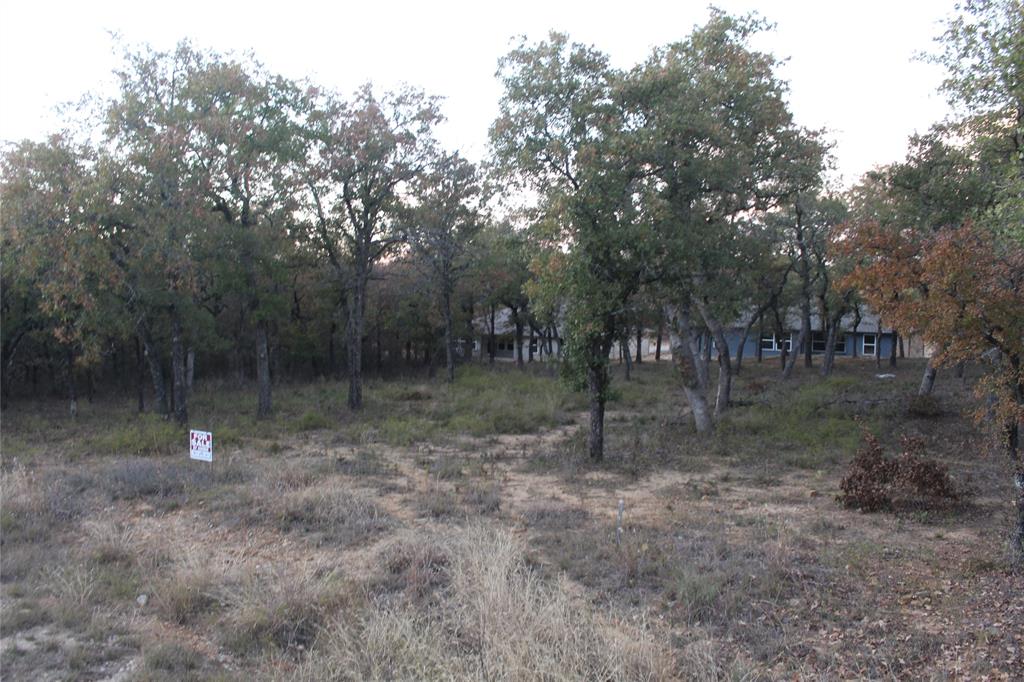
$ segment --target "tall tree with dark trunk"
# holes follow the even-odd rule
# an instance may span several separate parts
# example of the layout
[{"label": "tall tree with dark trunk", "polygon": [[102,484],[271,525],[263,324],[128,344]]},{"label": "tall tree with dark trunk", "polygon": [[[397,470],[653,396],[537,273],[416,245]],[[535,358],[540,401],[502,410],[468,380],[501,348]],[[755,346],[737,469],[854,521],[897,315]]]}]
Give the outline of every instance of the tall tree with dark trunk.
[{"label": "tall tree with dark trunk", "polygon": [[347,299],[348,323],[346,328],[349,381],[347,405],[354,411],[363,405],[362,354],[367,286],[377,264],[401,242],[401,217],[403,210],[403,192],[427,167],[434,154],[434,128],[442,120],[436,100],[410,88],[378,97],[368,83],[360,89],[349,104],[327,99],[315,117],[316,122],[307,158],[305,177],[313,216],[313,235],[341,282]]},{"label": "tall tree with dark trunk", "polygon": [[[641,149],[653,180],[652,212],[663,251],[658,273],[668,304],[697,314],[714,340],[719,362],[719,382],[715,408],[716,417],[728,409],[733,369],[723,321],[738,318],[757,296],[752,287],[742,287],[750,242],[756,242],[762,216],[792,191],[790,179],[807,177],[816,183],[823,151],[815,136],[796,128],[784,98],[785,84],[774,75],[777,63],[773,56],[751,49],[750,38],[769,26],[754,16],[733,17],[713,9],[711,18],[683,41],[656,50],[647,62],[633,72],[628,93],[640,119]],[[704,361],[698,356],[692,359],[699,365]]]},{"label": "tall tree with dark trunk", "polygon": [[468,266],[465,256],[470,250],[482,224],[477,208],[480,190],[475,167],[457,154],[440,156],[417,182],[415,196],[418,204],[409,212],[406,236],[417,256],[417,260],[426,270],[434,289],[444,328],[444,340],[447,382],[452,383],[455,377],[455,362],[453,302],[457,286]]},{"label": "tall tree with dark trunk", "polygon": [[291,218],[296,212],[305,131],[304,124],[310,108],[307,96],[297,85],[267,72],[258,64],[229,61],[216,55],[207,55],[208,63],[192,77],[186,96],[188,109],[195,114],[193,149],[207,177],[203,201],[222,222],[212,228],[209,246],[217,254],[209,259],[219,274],[221,294],[238,300],[242,314],[254,328],[258,418],[268,417],[272,410],[270,339],[272,321],[287,310],[285,265],[292,261],[297,230]]},{"label": "tall tree with dark trunk", "polygon": [[579,388],[587,390],[590,403],[589,455],[596,460],[604,455],[604,413],[609,394],[609,351],[619,332],[630,299],[639,287],[649,260],[644,251],[651,243],[639,210],[640,170],[629,149],[630,122],[619,92],[621,76],[609,67],[606,56],[583,45],[570,43],[566,36],[552,33],[547,40],[534,45],[522,44],[501,59],[499,73],[504,89],[499,116],[490,130],[497,169],[508,181],[524,183],[540,197],[539,216],[534,232],[541,249],[534,263],[535,281],[531,283],[531,298],[540,299],[542,308],[554,310],[553,299],[565,300],[566,353],[563,369]]}]

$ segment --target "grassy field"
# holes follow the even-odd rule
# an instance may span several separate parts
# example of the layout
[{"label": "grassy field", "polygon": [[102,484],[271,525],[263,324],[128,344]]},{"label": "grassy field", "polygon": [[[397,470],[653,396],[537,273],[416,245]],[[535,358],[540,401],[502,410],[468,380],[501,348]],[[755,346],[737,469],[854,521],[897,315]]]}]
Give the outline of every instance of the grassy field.
[{"label": "grassy field", "polygon": [[[643,363],[626,383],[617,368],[604,463],[585,458],[584,401],[541,369],[463,367],[454,386],[422,379],[369,383],[366,410],[355,416],[344,410],[345,385],[332,382],[276,387],[274,419],[255,421],[253,394],[230,384],[200,386],[190,405],[191,426],[214,431],[216,460],[210,465],[187,460],[185,431],[152,416],[137,416],[128,401],[85,403],[71,422],[60,403],[16,403],[3,414],[0,660],[4,679],[184,680],[191,679],[753,680],[768,679],[1019,679],[1024,673],[1024,576],[1010,570],[1005,549],[1012,511],[1007,462],[988,452],[986,437],[966,418],[971,383],[940,373],[934,403],[911,401],[922,365],[906,359],[889,379],[878,379],[872,362],[843,362],[829,381],[801,368],[783,385],[775,365],[748,363],[736,383],[734,406],[710,438],[695,435],[670,365]],[[837,504],[840,481],[866,430],[892,455],[905,435],[923,438],[927,458],[946,464],[962,498],[945,504],[910,498],[886,513],[865,514]],[[618,500],[624,501],[623,534],[615,534]]]}]

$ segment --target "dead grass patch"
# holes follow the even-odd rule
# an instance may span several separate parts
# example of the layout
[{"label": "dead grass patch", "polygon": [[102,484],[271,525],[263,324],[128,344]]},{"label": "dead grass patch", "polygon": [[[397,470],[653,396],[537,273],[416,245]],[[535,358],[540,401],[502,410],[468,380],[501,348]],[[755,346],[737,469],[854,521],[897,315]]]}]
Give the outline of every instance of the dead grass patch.
[{"label": "dead grass patch", "polygon": [[[434,537],[433,566],[447,573],[447,581],[440,581],[438,600],[428,608],[418,601],[392,600],[378,603],[357,621],[338,620],[295,677],[302,680],[479,679],[497,680],[548,679],[664,679],[670,676],[673,661],[661,641],[643,622],[623,622],[609,612],[597,610],[578,597],[564,580],[544,580],[528,565],[518,542],[507,531],[474,525],[446,540]],[[447,557],[446,564],[436,561],[438,555]]]},{"label": "dead grass patch", "polygon": [[226,611],[219,625],[220,638],[225,647],[237,655],[246,656],[263,653],[275,652],[298,658],[308,651],[319,635],[322,627],[337,611],[347,604],[351,607],[351,595],[338,575],[329,571],[316,571],[306,574],[297,574],[294,566],[278,566],[265,573],[248,575],[237,582],[220,587],[219,601],[225,605]]},{"label": "dead grass patch", "polygon": [[277,527],[284,531],[293,531],[315,536],[317,540],[346,546],[358,544],[395,526],[395,520],[375,503],[338,485],[333,485],[290,493],[281,499],[275,513]]}]

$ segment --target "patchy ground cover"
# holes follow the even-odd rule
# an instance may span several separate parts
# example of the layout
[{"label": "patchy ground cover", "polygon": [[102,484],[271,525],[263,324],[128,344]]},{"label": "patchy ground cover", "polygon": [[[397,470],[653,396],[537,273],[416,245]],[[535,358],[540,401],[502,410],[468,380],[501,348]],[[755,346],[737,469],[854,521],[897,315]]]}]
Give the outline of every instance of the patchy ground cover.
[{"label": "patchy ground cover", "polygon": [[[84,404],[75,423],[49,403],[17,404],[3,414],[0,658],[4,679],[587,679],[1016,679],[1024,674],[1024,576],[1009,570],[1005,550],[1011,510],[1005,461],[984,455],[984,438],[964,416],[968,387],[950,375],[940,375],[935,401],[923,406],[909,400],[922,367],[903,360],[894,379],[879,379],[871,361],[843,363],[828,381],[807,370],[781,385],[775,365],[748,363],[737,381],[737,404],[710,439],[695,436],[668,363],[635,366],[631,382],[618,379],[609,414],[607,461],[596,465],[585,458],[579,401],[545,372],[464,368],[454,387],[424,379],[371,383],[364,414],[345,413],[342,386],[331,382],[278,388],[276,417],[256,423],[245,391],[225,385],[203,388],[193,400],[193,424],[216,433],[213,465],[187,461],[179,429],[117,403]],[[866,428],[894,453],[905,435],[921,439],[923,455],[946,465],[963,498],[950,504],[908,503],[886,513],[868,514],[842,507],[835,498]],[[625,505],[621,538],[615,533],[618,500]]]}]

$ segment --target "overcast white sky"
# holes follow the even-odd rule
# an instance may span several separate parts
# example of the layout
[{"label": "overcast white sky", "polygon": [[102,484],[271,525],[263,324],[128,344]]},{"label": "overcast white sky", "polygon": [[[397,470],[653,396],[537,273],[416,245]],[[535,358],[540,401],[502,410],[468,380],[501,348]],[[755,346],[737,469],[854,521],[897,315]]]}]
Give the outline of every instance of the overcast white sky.
[{"label": "overcast white sky", "polygon": [[[180,0],[168,2],[82,0],[78,2],[0,0],[0,139],[40,138],[60,125],[54,107],[90,92],[109,92],[117,59],[108,31],[118,31],[126,41],[167,49],[186,36],[202,47],[225,51],[251,50],[270,68],[293,78],[306,77],[348,93],[367,80],[386,88],[405,81],[445,98],[444,111],[449,120],[439,135],[445,144],[478,161],[485,154],[487,129],[496,112],[500,90],[494,75],[497,59],[508,50],[513,35],[542,39],[550,28],[566,32],[575,40],[590,43],[608,53],[616,66],[628,67],[643,59],[653,47],[683,38],[709,14],[704,2],[619,2],[536,0],[513,2],[313,2],[306,0],[267,3]],[[938,67],[912,60],[917,52],[931,50],[942,20],[953,11],[954,0],[764,0],[720,0],[715,4],[734,14],[756,9],[778,27],[757,41],[756,46],[788,60],[780,75],[791,83],[790,105],[799,124],[830,129],[844,185],[874,166],[903,158],[907,136],[945,117],[948,108],[936,89],[943,75]]]}]

